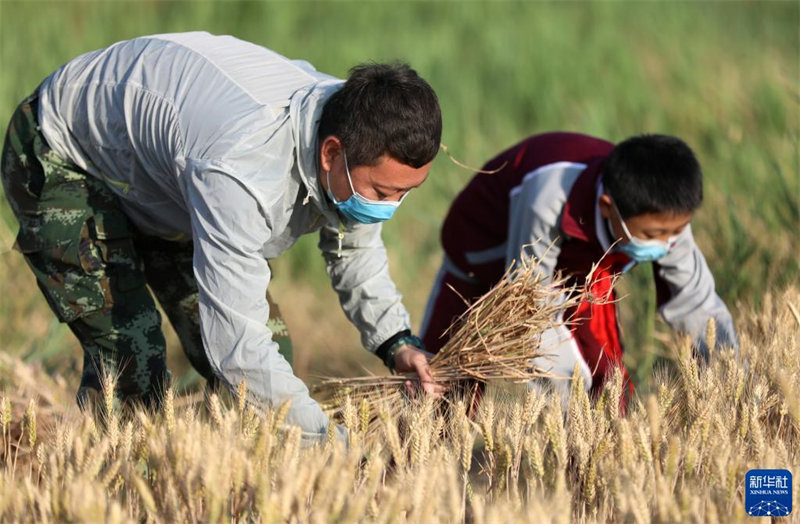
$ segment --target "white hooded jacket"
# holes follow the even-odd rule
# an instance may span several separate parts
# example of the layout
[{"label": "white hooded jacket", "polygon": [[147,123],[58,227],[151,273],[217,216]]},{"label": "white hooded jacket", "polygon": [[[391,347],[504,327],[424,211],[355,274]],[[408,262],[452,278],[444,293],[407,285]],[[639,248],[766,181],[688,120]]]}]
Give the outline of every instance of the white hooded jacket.
[{"label": "white hooded jacket", "polygon": [[268,260],[287,250],[303,234],[320,231],[320,245],[332,283],[346,314],[359,330],[365,347],[373,353],[382,342],[411,325],[400,296],[390,277],[380,225],[351,224],[339,235],[340,217],[323,195],[318,181],[317,127],[324,103],[344,82],[319,72],[306,62],[290,60],[268,49],[230,37],[197,32],[141,37],[79,56],[49,76],[40,87],[40,120],[43,135],[56,153],[102,180],[118,195],[125,212],[141,232],[173,240],[192,240],[204,346],[214,372],[230,387],[245,379],[253,399],[273,406],[292,401],[287,421],[300,426],[308,440],[326,435],[328,419],[280,354],[267,326],[268,306],[265,295],[271,276]]}]

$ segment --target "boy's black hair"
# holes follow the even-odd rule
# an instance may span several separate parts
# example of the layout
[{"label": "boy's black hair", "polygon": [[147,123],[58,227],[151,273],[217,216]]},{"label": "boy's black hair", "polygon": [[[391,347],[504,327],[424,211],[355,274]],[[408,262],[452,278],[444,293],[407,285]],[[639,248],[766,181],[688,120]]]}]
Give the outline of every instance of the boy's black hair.
[{"label": "boy's black hair", "polygon": [[418,168],[432,161],[439,149],[442,129],[441,113],[437,97],[432,87],[407,64],[392,64],[362,64],[353,68],[344,86],[329,98],[323,109],[318,132],[320,142],[331,135],[338,137],[344,145],[350,166],[365,165],[375,165],[384,153],[403,164]]},{"label": "boy's black hair", "polygon": [[701,168],[693,152],[686,143],[676,137],[653,134],[646,134],[626,139],[615,147],[606,161],[602,178],[604,188],[614,201],[623,219],[649,213],[690,214],[700,206],[703,197]]}]

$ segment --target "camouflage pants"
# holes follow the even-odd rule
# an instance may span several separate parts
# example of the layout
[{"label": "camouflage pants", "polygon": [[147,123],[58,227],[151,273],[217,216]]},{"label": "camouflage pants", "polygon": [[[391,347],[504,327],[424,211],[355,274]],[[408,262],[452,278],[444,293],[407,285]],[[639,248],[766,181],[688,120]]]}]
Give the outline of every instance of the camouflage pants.
[{"label": "camouflage pants", "polygon": [[[78,397],[79,403],[99,389],[102,370],[118,375],[117,396],[124,400],[138,400],[148,405],[157,404],[160,392],[170,377],[166,364],[166,346],[159,313],[148,286],[159,302],[177,333],[187,358],[197,371],[214,385],[216,380],[205,353],[200,332],[197,285],[193,275],[193,247],[191,242],[173,242],[140,234],[121,209],[118,199],[103,182],[56,155],[50,148],[39,130],[37,111],[38,96],[34,94],[23,101],[12,116],[2,153],[2,178],[6,196],[20,224],[16,247],[25,257],[36,278],[37,284],[60,321],[67,323],[82,345],[84,352],[83,372]],[[283,355],[291,362],[291,344],[286,327],[276,306],[267,295],[270,305],[269,325]]]}]

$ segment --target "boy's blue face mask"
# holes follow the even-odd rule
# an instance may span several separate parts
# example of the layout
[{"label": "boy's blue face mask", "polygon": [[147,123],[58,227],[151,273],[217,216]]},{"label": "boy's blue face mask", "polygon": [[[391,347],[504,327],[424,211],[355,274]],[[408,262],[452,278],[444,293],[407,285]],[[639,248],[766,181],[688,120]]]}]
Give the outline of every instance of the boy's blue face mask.
[{"label": "boy's blue face mask", "polygon": [[368,199],[354,190],[346,155],[343,150],[347,178],[353,195],[343,201],[338,201],[335,197],[331,189],[330,178],[330,171],[327,172],[327,194],[340,212],[347,218],[361,223],[370,224],[389,220],[394,214],[397,209],[408,193],[404,194],[402,198],[398,201],[377,201]]},{"label": "boy's blue face mask", "polygon": [[[624,233],[628,241],[626,244],[618,244],[616,249],[631,258],[634,263],[652,262],[662,258],[667,255],[670,249],[677,239],[677,237],[671,237],[666,241],[652,239],[648,240],[641,239],[632,235],[628,229],[616,205],[617,204],[613,204],[620,221]],[[631,263],[625,270],[630,269]]]}]

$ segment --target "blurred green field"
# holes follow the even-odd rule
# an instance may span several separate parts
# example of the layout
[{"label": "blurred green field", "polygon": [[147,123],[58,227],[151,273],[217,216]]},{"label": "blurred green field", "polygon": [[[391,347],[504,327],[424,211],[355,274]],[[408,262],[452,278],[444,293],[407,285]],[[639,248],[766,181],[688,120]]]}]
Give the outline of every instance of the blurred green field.
[{"label": "blurred green field", "polygon": [[[200,29],[250,40],[293,58],[304,58],[321,70],[344,78],[349,67],[365,60],[408,60],[438,91],[444,114],[444,141],[459,159],[475,166],[529,134],[551,130],[577,130],[617,141],[635,133],[656,132],[681,136],[696,150],[706,174],[705,202],[692,227],[716,277],[719,292],[733,310],[757,309],[765,290],[780,289],[800,278],[800,171],[798,149],[800,126],[800,7],[797,2],[710,3],[336,2],[0,2],[0,11],[0,129],[3,133],[14,106],[54,69],[78,54],[138,35]],[[298,375],[361,373],[361,365],[379,371],[382,366],[359,346],[356,332],[346,321],[329,286],[314,237],[308,237],[275,263],[274,292],[293,334]],[[17,225],[0,195],[0,351],[25,356],[77,382],[79,348],[66,327],[56,323],[19,254],[8,251]],[[384,230],[395,279],[417,326],[441,255],[437,231],[450,201],[472,175],[440,156],[427,183],[410,198]],[[621,283],[628,296],[621,304],[627,347],[626,362],[635,369],[636,380],[644,387],[668,333],[657,319],[649,268],[639,268]],[[171,336],[172,367],[188,386],[195,382]]]}]

